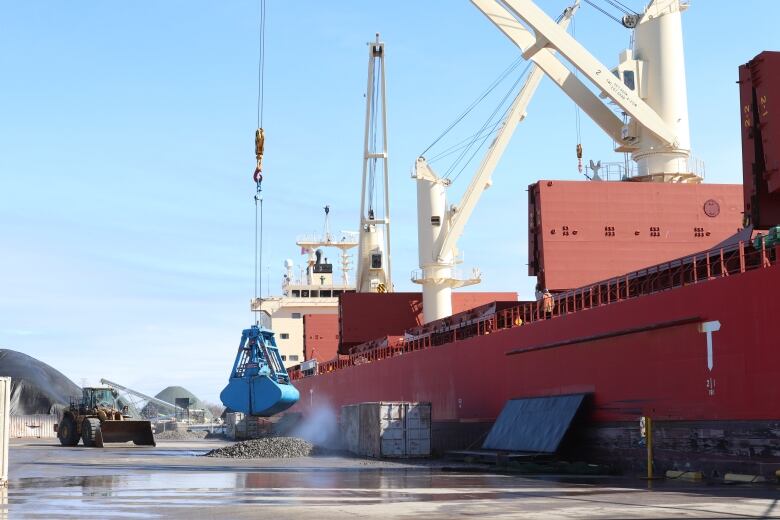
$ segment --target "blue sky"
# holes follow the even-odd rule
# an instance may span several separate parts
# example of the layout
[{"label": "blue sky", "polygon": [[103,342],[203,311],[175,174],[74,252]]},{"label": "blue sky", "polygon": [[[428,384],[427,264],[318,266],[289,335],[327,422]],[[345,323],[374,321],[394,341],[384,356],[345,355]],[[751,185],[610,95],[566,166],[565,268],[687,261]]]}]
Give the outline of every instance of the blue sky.
[{"label": "blue sky", "polygon": [[[7,1],[0,6],[0,239],[0,347],[17,349],[53,365],[79,384],[106,377],[151,394],[177,383],[214,402],[227,379],[241,329],[251,323],[253,208],[253,135],[256,115],[257,1],[170,0],[162,2],[111,2]],[[285,257],[300,261],[294,237],[321,229],[322,207],[330,203],[334,229],[356,229],[358,219],[367,52],[365,44],[379,31],[387,46],[387,60],[394,278],[398,290],[415,290],[407,275],[416,268],[415,187],[409,176],[414,159],[519,53],[468,1],[445,0],[380,2],[268,0],[265,112],[265,273],[276,293]],[[529,297],[534,281],[526,276],[526,186],[539,178],[577,179],[573,104],[545,78],[492,180],[460,243],[468,267],[477,265],[483,273],[482,290],[513,290]],[[738,10],[721,1],[700,0],[684,16],[691,128],[694,153],[706,161],[708,182],[740,182],[740,160],[737,67],[762,50],[776,48],[780,2],[748,1]],[[576,35],[603,63],[613,66],[629,32],[585,4],[576,18]],[[581,126],[586,159],[616,160],[610,141],[586,119]],[[538,4],[555,17],[568,2],[548,0]],[[469,179],[465,173],[450,191],[455,202]],[[474,120],[464,132],[474,132],[482,121]],[[642,2],[627,0],[637,10]]]}]

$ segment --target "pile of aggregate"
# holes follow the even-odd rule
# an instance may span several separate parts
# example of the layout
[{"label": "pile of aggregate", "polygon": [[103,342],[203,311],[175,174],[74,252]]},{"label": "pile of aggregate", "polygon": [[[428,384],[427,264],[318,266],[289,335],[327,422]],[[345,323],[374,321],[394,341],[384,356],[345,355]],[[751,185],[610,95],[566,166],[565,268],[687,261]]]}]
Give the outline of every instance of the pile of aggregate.
[{"label": "pile of aggregate", "polygon": [[79,398],[82,393],[81,388],[74,383],[60,372],[42,361],[17,351],[6,349],[0,349],[0,376],[11,377],[10,408],[10,415],[59,414],[68,406],[71,398]]},{"label": "pile of aggregate", "polygon": [[231,458],[247,459],[262,458],[282,458],[305,457],[314,453],[314,445],[307,441],[293,437],[267,437],[265,438],[255,439],[239,442],[232,445],[212,450],[204,455],[210,457]]},{"label": "pile of aggregate", "polygon": [[204,430],[196,431],[177,430],[168,430],[155,434],[154,436],[156,440],[201,440],[207,438],[209,432]]}]

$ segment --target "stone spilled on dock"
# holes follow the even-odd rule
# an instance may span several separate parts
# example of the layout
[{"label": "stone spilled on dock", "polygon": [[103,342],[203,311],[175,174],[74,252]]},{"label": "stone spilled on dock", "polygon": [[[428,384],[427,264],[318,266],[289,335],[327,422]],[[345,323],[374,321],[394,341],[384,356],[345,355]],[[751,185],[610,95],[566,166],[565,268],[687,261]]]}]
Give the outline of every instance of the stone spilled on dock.
[{"label": "stone spilled on dock", "polygon": [[262,458],[282,458],[305,457],[311,455],[314,450],[314,445],[311,443],[302,439],[291,437],[268,437],[264,438],[248,440],[236,443],[232,445],[212,450],[204,455],[210,457],[247,459]]}]

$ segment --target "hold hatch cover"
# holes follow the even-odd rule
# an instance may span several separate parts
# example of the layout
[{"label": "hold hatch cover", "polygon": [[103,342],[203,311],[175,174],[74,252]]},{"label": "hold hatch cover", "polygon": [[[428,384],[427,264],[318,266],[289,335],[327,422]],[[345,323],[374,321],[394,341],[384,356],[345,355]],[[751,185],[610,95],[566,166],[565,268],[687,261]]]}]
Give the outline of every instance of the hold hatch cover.
[{"label": "hold hatch cover", "polygon": [[482,446],[483,449],[520,452],[554,453],[568,430],[572,421],[580,408],[587,394],[562,395],[514,399],[508,400],[490,431]]}]

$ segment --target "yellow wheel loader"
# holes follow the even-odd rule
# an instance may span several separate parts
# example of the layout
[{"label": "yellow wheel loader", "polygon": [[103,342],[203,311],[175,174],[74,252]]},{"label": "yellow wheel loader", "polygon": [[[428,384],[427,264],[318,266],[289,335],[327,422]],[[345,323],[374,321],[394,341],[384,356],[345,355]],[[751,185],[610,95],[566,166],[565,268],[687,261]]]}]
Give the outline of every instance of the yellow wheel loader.
[{"label": "yellow wheel loader", "polygon": [[127,415],[127,406],[120,409],[117,403],[117,392],[109,388],[83,388],[81,399],[72,400],[68,409],[66,409],[60,422],[56,427],[57,436],[63,446],[76,446],[81,439],[85,447],[103,447],[105,443],[122,443],[132,441],[135,445],[146,446],[156,446],[150,422],[143,420],[134,420]]}]

